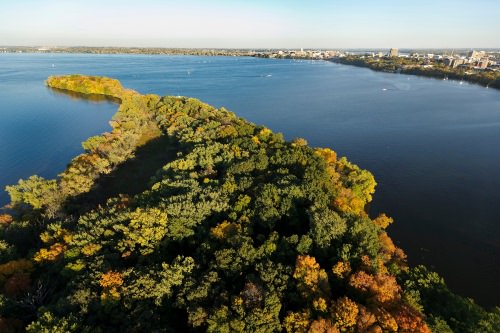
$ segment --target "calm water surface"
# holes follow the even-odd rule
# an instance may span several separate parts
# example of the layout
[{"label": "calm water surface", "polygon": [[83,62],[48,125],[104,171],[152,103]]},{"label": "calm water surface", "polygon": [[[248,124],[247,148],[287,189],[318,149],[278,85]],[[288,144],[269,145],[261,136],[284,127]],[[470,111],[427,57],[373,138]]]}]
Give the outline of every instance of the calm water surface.
[{"label": "calm water surface", "polygon": [[[498,305],[500,272],[500,91],[457,82],[375,72],[365,69],[323,62],[316,62],[223,57],[100,55],[0,54],[0,184],[0,188],[35,173],[47,177],[53,177],[64,169],[67,161],[82,151],[80,141],[109,129],[108,122],[117,107],[111,103],[77,102],[56,94],[44,87],[43,82],[48,75],[76,73],[111,76],[120,80],[124,86],[146,93],[193,96],[218,107],[223,106],[252,121],[284,133],[287,138],[305,137],[311,145],[330,147],[359,165],[373,172],[379,185],[371,209],[373,215],[383,211],[397,220],[389,229],[394,240],[405,249],[412,264],[425,263],[443,275],[451,288],[464,296],[474,297],[479,303],[487,306]],[[2,192],[0,203],[6,203],[8,197]]]}]

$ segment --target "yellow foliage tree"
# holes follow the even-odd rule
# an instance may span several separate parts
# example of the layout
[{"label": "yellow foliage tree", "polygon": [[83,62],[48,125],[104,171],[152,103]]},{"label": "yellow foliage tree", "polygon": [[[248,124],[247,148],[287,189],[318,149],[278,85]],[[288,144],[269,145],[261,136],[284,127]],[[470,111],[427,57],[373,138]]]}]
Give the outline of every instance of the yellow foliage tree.
[{"label": "yellow foliage tree", "polygon": [[397,332],[398,330],[398,325],[396,321],[392,315],[384,309],[380,307],[375,310],[375,314],[377,318],[377,321],[382,329],[389,332]]},{"label": "yellow foliage tree", "polygon": [[345,278],[350,274],[351,270],[351,266],[349,262],[339,261],[332,267],[332,271],[335,276],[340,279],[344,279]]},{"label": "yellow foliage tree", "polygon": [[316,311],[326,313],[328,309],[328,306],[326,298],[320,297],[313,300],[313,307]]},{"label": "yellow foliage tree", "polygon": [[62,254],[67,247],[64,244],[60,243],[54,243],[47,249],[48,248],[43,248],[41,249],[34,255],[33,259],[37,262],[47,262],[54,261],[60,258]]},{"label": "yellow foliage tree", "polygon": [[332,315],[334,319],[336,326],[339,327],[341,332],[346,331],[350,328],[356,325],[356,321],[359,311],[357,303],[351,300],[347,297],[342,297],[334,302],[332,306]]},{"label": "yellow foliage tree", "polygon": [[283,325],[287,333],[307,333],[309,329],[310,325],[310,313],[306,311],[301,312],[291,312],[286,316],[284,320]]},{"label": "yellow foliage tree", "polygon": [[373,222],[381,228],[385,229],[386,228],[392,223],[395,221],[390,217],[389,217],[385,214],[380,214],[378,217],[373,220]]},{"label": "yellow foliage tree", "polygon": [[296,262],[295,269],[293,276],[298,282],[298,287],[305,298],[310,298],[320,294],[328,297],[330,293],[327,274],[325,270],[321,269],[315,258],[307,255],[302,255],[297,257]]},{"label": "yellow foliage tree", "polygon": [[337,196],[334,200],[332,205],[342,212],[358,214],[363,214],[364,210],[365,203],[362,199],[355,195],[355,193],[349,188],[341,187]]},{"label": "yellow foliage tree", "polygon": [[47,231],[40,234],[40,237],[43,242],[47,244],[50,243],[54,243],[48,248],[41,248],[34,256],[34,260],[37,262],[50,262],[59,259],[67,248],[72,239],[72,235],[70,231],[62,227],[58,224],[51,224],[47,227]]},{"label": "yellow foliage tree", "polygon": [[336,152],[328,148],[316,148],[315,151],[316,154],[320,156],[324,159],[328,166],[333,166],[336,162],[337,160],[337,156]]},{"label": "yellow foliage tree", "polygon": [[84,246],[81,251],[84,255],[89,256],[91,256],[98,252],[102,247],[102,246],[98,244],[91,243]]},{"label": "yellow foliage tree", "polygon": [[211,234],[214,238],[221,239],[225,239],[229,237],[233,236],[241,232],[241,225],[234,223],[229,222],[225,220],[213,228],[211,230]]}]

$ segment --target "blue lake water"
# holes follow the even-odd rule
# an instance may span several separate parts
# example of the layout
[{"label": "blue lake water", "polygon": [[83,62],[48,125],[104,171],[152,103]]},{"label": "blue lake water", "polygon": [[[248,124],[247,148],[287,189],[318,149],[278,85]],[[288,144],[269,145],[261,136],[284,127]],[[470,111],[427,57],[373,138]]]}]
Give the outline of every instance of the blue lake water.
[{"label": "blue lake water", "polygon": [[[451,288],[462,295],[474,297],[479,303],[487,306],[498,305],[500,272],[500,91],[456,82],[376,72],[366,69],[318,61],[300,61],[228,57],[30,54],[0,54],[0,188],[33,174],[53,177],[63,170],[70,159],[82,151],[80,143],[88,137],[109,130],[108,122],[118,107],[110,102],[72,101],[69,97],[56,94],[45,87],[43,81],[50,75],[77,73],[109,76],[119,79],[124,86],[145,93],[192,96],[218,107],[223,106],[243,117],[282,133],[288,138],[303,137],[313,146],[330,147],[359,165],[373,172],[379,185],[370,209],[373,215],[383,211],[397,220],[389,229],[392,238],[407,252],[411,264],[424,263],[443,275]],[[8,202],[8,195],[0,193],[0,205]]]}]

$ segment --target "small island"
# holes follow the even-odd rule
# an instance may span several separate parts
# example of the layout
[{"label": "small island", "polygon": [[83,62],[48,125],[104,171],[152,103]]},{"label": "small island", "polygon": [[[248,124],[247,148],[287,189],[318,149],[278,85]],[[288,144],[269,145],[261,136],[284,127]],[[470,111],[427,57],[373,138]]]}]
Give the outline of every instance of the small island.
[{"label": "small island", "polygon": [[120,104],[111,122],[112,131],[87,139],[82,145],[85,152],[73,159],[57,179],[47,180],[35,175],[7,188],[11,201],[8,213],[0,216],[0,332],[317,332],[495,332],[500,323],[500,308],[488,311],[449,290],[441,277],[423,266],[409,267],[404,252],[394,244],[385,229],[394,221],[384,214],[371,218],[366,210],[376,187],[374,176],[327,148],[309,147],[305,139],[286,141],[281,134],[243,119],[223,108],[218,109],[192,98],[141,94],[123,87],[118,80],[101,77],[72,75],[47,78],[47,86],[62,92],[106,96]]}]

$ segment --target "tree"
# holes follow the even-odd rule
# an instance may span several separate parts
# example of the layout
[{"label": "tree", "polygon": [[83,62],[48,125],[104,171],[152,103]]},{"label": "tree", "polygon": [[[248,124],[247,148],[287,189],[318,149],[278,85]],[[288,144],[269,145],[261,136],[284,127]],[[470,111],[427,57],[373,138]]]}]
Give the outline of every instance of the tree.
[{"label": "tree", "polygon": [[345,332],[351,327],[355,326],[357,321],[357,317],[359,312],[358,305],[347,297],[342,297],[334,302],[332,306],[332,315],[334,319],[334,323],[339,327],[341,332]]},{"label": "tree", "polygon": [[60,196],[58,190],[57,182],[54,180],[46,180],[43,178],[35,175],[30,177],[26,180],[19,180],[18,185],[7,186],[6,190],[9,194],[11,199],[11,203],[15,205],[28,205],[35,209],[40,209],[45,208],[52,209],[60,203]]},{"label": "tree", "polygon": [[347,228],[346,221],[340,217],[340,215],[333,211],[327,208],[322,209],[316,209],[311,212],[311,237],[317,245],[321,248],[326,248],[330,246],[332,241],[339,238],[346,232]]},{"label": "tree", "polygon": [[298,284],[297,286],[299,290],[306,299],[318,295],[322,295],[329,296],[330,291],[327,273],[322,269],[316,261],[315,258],[307,255],[301,255],[297,257],[293,277],[297,280]]}]

